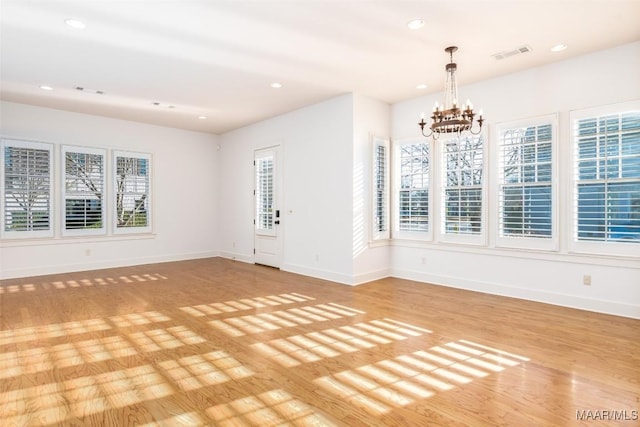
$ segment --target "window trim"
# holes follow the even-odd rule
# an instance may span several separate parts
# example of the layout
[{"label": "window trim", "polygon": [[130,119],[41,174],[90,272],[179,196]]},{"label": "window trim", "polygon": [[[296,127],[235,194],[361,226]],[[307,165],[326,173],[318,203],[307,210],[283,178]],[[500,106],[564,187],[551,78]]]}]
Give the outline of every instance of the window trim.
[{"label": "window trim", "polygon": [[[2,138],[0,141],[0,148],[2,160],[0,164],[0,185],[2,188],[3,197],[0,198],[0,213],[2,218],[0,229],[0,237],[7,239],[17,239],[50,238],[54,237],[55,226],[56,222],[55,213],[54,186],[55,172],[54,167],[55,145],[50,143],[13,139],[6,139]],[[4,188],[5,184],[5,147],[12,147],[29,149],[46,150],[49,152],[49,181],[48,198],[49,204],[48,208],[49,218],[49,227],[47,230],[15,231],[5,231],[5,192]]]},{"label": "window trim", "polygon": [[435,153],[438,160],[437,164],[438,170],[433,172],[432,177],[438,180],[438,186],[439,190],[433,199],[438,206],[437,213],[437,231],[436,238],[438,242],[466,245],[483,246],[487,246],[489,233],[488,214],[489,208],[488,203],[489,181],[488,173],[489,155],[491,150],[488,150],[488,126],[484,126],[481,132],[473,137],[483,139],[482,153],[483,157],[482,170],[481,200],[482,204],[481,209],[481,232],[475,235],[463,234],[450,234],[445,232],[446,218],[446,213],[445,192],[447,188],[446,183],[447,177],[445,145],[451,139],[455,138],[455,135],[441,136],[435,143],[436,148]]},{"label": "window trim", "polygon": [[577,185],[579,181],[577,174],[576,164],[579,159],[577,151],[578,151],[575,129],[576,122],[581,119],[621,113],[636,112],[640,113],[640,100],[630,101],[584,109],[574,110],[570,111],[569,131],[570,147],[570,187],[571,201],[567,209],[569,216],[570,232],[567,237],[568,241],[568,249],[569,253],[596,255],[604,255],[627,256],[637,258],[640,247],[639,243],[608,241],[609,242],[587,241],[581,241],[577,239],[577,229],[578,225],[577,210]]},{"label": "window trim", "polygon": [[[491,163],[497,167],[491,168],[491,182],[496,184],[491,187],[491,196],[494,201],[492,208],[492,227],[495,232],[495,246],[499,248],[509,248],[554,251],[559,251],[559,205],[558,200],[559,188],[559,135],[558,128],[559,124],[558,113],[544,115],[511,121],[496,123],[494,135],[491,145],[497,149],[491,151]],[[514,236],[501,236],[500,219],[501,215],[500,206],[501,188],[502,184],[500,177],[503,165],[501,160],[502,140],[502,135],[505,130],[520,127],[545,125],[550,123],[552,127],[551,168],[551,238],[545,238]]]},{"label": "window trim", "polygon": [[[389,139],[372,136],[371,141],[371,195],[371,225],[370,229],[371,233],[370,240],[375,242],[389,240],[391,236],[391,230],[392,226],[390,210],[390,174],[391,156],[390,143]],[[378,162],[377,152],[378,147],[383,147],[385,155],[383,161],[384,175],[382,179],[383,188],[382,201],[382,215],[385,226],[385,230],[378,230],[377,224],[378,214],[378,207],[379,201],[377,188],[378,182],[378,177],[376,173]]]},{"label": "window trim", "polygon": [[[105,235],[107,232],[107,225],[108,221],[107,216],[108,193],[107,188],[107,175],[108,163],[107,152],[105,149],[66,145],[62,145],[60,152],[61,165],[60,180],[61,184],[60,193],[60,225],[61,235],[67,237],[97,235]],[[98,228],[68,229],[66,227],[66,153],[76,153],[102,155],[103,159],[102,178],[102,202],[101,207],[102,227]]]},{"label": "window trim", "polygon": [[[254,201],[253,205],[254,227],[254,233],[261,236],[275,237],[277,235],[276,226],[276,202],[277,192],[276,183],[278,178],[276,175],[277,170],[276,160],[277,162],[276,147],[261,149],[254,151]],[[271,212],[263,212],[261,207],[260,198],[262,194],[261,188],[259,184],[265,175],[261,173],[260,166],[260,159],[270,159],[272,168],[270,178],[271,193],[269,195],[271,203]],[[268,227],[261,226],[261,216],[269,216],[269,220],[265,223]]]},{"label": "window trim", "polygon": [[[153,195],[153,159],[151,154],[147,153],[112,150],[111,157],[112,187],[111,196],[109,199],[109,204],[111,207],[112,218],[111,219],[113,235],[151,233],[153,232],[153,216],[154,212]],[[126,157],[130,158],[143,159],[148,161],[148,189],[147,194],[148,202],[147,225],[139,227],[118,227],[117,222],[117,209],[116,205],[117,191],[117,161],[118,157]]]},{"label": "window trim", "polygon": [[[391,221],[392,226],[391,231],[391,238],[394,240],[410,240],[432,242],[434,238],[434,207],[434,178],[435,174],[434,165],[434,145],[431,138],[417,137],[411,137],[396,140],[392,140],[391,159],[392,193],[391,210],[392,214]],[[401,169],[400,160],[401,162],[400,150],[403,145],[415,145],[417,144],[426,144],[429,149],[428,155],[429,167],[428,175],[430,180],[427,187],[428,195],[428,229],[425,231],[400,230],[400,217],[399,212],[400,206],[401,176],[400,178]]]}]

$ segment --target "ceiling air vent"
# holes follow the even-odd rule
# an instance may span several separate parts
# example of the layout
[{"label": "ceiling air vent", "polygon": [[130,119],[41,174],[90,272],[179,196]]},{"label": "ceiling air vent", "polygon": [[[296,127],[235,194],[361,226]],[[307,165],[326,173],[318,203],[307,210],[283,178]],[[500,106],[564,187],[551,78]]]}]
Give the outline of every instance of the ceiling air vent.
[{"label": "ceiling air vent", "polygon": [[76,86],[75,88],[76,90],[88,93],[94,93],[92,94],[103,95],[104,93],[105,92],[101,90],[91,89],[85,88],[80,86]]},{"label": "ceiling air vent", "polygon": [[493,55],[492,56],[497,60],[502,60],[517,55],[527,53],[532,51],[531,47],[527,45],[526,45],[507,51],[500,52]]}]

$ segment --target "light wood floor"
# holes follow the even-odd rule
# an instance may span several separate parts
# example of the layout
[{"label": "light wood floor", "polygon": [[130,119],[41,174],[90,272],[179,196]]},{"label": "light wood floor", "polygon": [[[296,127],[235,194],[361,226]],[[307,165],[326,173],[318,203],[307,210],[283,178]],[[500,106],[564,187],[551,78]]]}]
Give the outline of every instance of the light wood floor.
[{"label": "light wood floor", "polygon": [[131,426],[135,425],[306,426],[537,426],[612,425],[637,426],[640,407],[640,321],[389,278],[354,288],[256,266],[216,258],[3,281],[0,287],[0,426],[55,425]]}]

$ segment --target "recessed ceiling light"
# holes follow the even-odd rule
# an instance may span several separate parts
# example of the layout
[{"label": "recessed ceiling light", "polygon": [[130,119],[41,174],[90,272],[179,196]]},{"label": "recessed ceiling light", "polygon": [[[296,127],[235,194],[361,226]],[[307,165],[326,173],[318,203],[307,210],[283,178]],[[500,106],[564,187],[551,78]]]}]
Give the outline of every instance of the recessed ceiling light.
[{"label": "recessed ceiling light", "polygon": [[550,51],[555,52],[559,52],[564,50],[567,49],[568,46],[565,44],[558,44],[550,48]]},{"label": "recessed ceiling light", "polygon": [[410,21],[407,23],[407,27],[412,30],[416,30],[422,28],[425,24],[424,20],[420,19],[417,19],[415,20]]},{"label": "recessed ceiling light", "polygon": [[87,25],[83,22],[79,20],[70,18],[65,20],[65,24],[75,29],[85,29]]},{"label": "recessed ceiling light", "polygon": [[46,85],[42,85],[41,84],[40,89],[48,91],[52,91],[53,89],[53,87]]},{"label": "recessed ceiling light", "polygon": [[416,89],[421,90],[423,90],[427,88],[428,86],[425,84],[420,84],[416,86]]},{"label": "recessed ceiling light", "polygon": [[275,82],[270,85],[273,88],[282,88],[283,85],[281,83]]},{"label": "recessed ceiling light", "polygon": [[197,118],[201,120],[206,120],[207,118],[207,116],[202,115]]}]

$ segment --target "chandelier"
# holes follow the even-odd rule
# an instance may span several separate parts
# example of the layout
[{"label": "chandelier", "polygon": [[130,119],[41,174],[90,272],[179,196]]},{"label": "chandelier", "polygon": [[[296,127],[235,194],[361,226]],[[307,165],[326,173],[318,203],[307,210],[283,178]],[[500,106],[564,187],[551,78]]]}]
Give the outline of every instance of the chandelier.
[{"label": "chandelier", "polygon": [[[468,131],[472,134],[476,135],[481,132],[484,120],[481,109],[476,120],[471,102],[468,99],[464,106],[458,106],[458,100],[456,76],[457,64],[453,62],[453,53],[458,49],[456,46],[446,47],[445,52],[449,53],[450,57],[450,62],[445,67],[446,72],[445,93],[444,105],[439,105],[436,100],[431,118],[431,124],[428,128],[428,133],[424,133],[426,124],[423,112],[419,125],[422,131],[423,136],[428,137],[433,136],[434,139],[438,139],[441,134],[455,133],[459,135],[463,132]],[[474,130],[474,118],[477,126]]]}]

